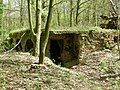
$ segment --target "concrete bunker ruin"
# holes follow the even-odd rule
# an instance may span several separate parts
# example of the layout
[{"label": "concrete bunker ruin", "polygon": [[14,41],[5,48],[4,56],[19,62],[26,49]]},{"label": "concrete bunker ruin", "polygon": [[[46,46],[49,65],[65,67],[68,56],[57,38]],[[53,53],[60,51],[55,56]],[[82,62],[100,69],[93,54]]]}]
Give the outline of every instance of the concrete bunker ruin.
[{"label": "concrete bunker ruin", "polygon": [[53,33],[51,30],[49,40],[47,45],[46,52],[46,56],[50,58],[55,64],[60,65],[66,67],[70,67],[74,65],[79,63],[78,55],[79,51],[79,45],[77,45],[77,41],[76,41],[78,36],[77,35],[79,34],[70,33],[61,31],[57,32],[53,31]]},{"label": "concrete bunker ruin", "polygon": [[[55,64],[60,65],[66,67],[70,67],[79,63],[84,63],[84,60],[82,60],[83,57],[88,55],[88,54],[92,52],[101,50],[108,49],[112,50],[112,49],[116,48],[117,38],[117,33],[115,32],[109,32],[103,31],[99,32],[95,30],[84,31],[74,30],[76,31],[70,30],[51,30],[50,33],[48,43],[46,49],[46,56],[50,58]],[[31,33],[27,31],[25,32],[27,32],[22,39],[20,43],[20,48],[22,48],[21,52],[27,52],[31,50],[35,47],[35,37],[31,35]],[[18,41],[16,40],[20,40],[24,32],[21,33],[17,32],[18,33],[14,33],[11,37],[15,46]],[[44,35],[44,31],[42,35],[43,37]],[[41,41],[42,43],[42,40]]]},{"label": "concrete bunker ruin", "polygon": [[[63,31],[59,30],[61,31],[50,31],[50,34],[48,42],[46,49],[46,56],[50,58],[55,64],[60,65],[65,67],[69,67],[79,63],[78,55],[79,53],[79,45],[77,45],[78,40],[78,36],[79,34],[75,32],[71,31]],[[31,32],[29,32],[28,30],[23,32],[18,32],[12,33],[10,37],[13,39],[13,42],[15,46],[19,41],[17,40],[20,40],[22,35],[25,33],[25,35],[23,36],[21,41],[18,46],[21,47],[19,48],[21,49],[16,51],[29,52],[35,47],[35,38],[36,37],[32,36]],[[43,37],[44,35],[44,31],[42,35]]]}]

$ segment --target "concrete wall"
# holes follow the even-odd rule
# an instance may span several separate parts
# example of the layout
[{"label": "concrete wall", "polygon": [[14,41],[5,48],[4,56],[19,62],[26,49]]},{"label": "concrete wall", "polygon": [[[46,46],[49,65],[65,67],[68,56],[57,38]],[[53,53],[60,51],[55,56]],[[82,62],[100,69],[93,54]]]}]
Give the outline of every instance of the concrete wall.
[{"label": "concrete wall", "polygon": [[[51,57],[50,48],[51,40],[55,40],[58,41],[60,46],[60,51],[61,55],[60,56],[63,63],[63,66],[68,67],[78,64],[79,62],[81,63],[83,62],[82,58],[92,52],[97,51],[103,50],[106,49],[114,50],[117,49],[117,32],[100,32],[93,30],[89,31],[81,31],[78,33],[70,33],[66,32],[62,34],[62,32],[60,33],[50,33],[49,41],[46,49],[46,57],[47,55],[50,59]],[[35,44],[35,39],[33,35],[32,38],[33,36],[32,40],[31,37],[31,33],[27,32],[24,36],[22,40],[21,39],[21,44],[23,50],[21,51],[25,51],[25,45],[27,40],[30,39],[34,42]],[[14,44],[16,40],[21,38],[21,35],[23,35],[23,33],[15,33],[17,34],[12,34],[14,35],[10,37],[13,38],[14,42]],[[62,42],[59,42],[60,41],[58,40],[62,40]]]},{"label": "concrete wall", "polygon": [[59,40],[63,40],[63,43],[60,44],[62,44],[60,48],[61,48],[61,59],[63,63],[63,66],[68,67],[72,66],[79,63],[78,56],[78,50],[79,52],[78,47],[80,46],[76,45],[76,41],[79,41],[75,38],[77,38],[77,35],[75,34],[59,34],[61,35],[57,34],[54,34],[50,35],[50,36],[46,51],[46,56],[50,57],[50,41],[53,40],[57,40],[59,43]]},{"label": "concrete wall", "polygon": [[96,51],[100,51],[106,49],[113,50],[117,50],[117,44],[116,40],[118,39],[117,36],[117,32],[100,32],[92,30],[90,31],[88,31],[80,32],[78,39],[79,38],[78,40],[80,48],[79,46],[79,62],[82,63],[83,63],[84,59],[83,61],[82,58],[92,52]]}]

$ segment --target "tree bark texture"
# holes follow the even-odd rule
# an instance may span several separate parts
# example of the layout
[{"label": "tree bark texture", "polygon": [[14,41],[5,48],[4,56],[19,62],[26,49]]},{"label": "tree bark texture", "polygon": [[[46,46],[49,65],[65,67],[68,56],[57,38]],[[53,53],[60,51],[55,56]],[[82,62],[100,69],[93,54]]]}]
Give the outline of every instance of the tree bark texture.
[{"label": "tree bark texture", "polygon": [[24,14],[23,9],[23,0],[21,0],[20,7],[20,24],[22,28],[24,26],[23,17],[23,12]]},{"label": "tree bark texture", "polygon": [[27,0],[28,6],[28,13],[29,23],[30,29],[32,32],[35,37],[35,33],[33,27],[32,19],[31,6],[31,0]]},{"label": "tree bark texture", "polygon": [[49,29],[52,17],[52,11],[53,5],[52,7],[53,3],[54,0],[50,0],[49,5],[49,11],[47,19],[47,22],[45,27],[45,31],[43,39],[43,42],[41,44],[41,49],[39,57],[39,63],[42,64],[44,63],[45,52],[46,46],[48,42],[49,36]]},{"label": "tree bark texture", "polygon": [[57,14],[58,26],[60,26],[60,13],[57,7]]},{"label": "tree bark texture", "polygon": [[80,6],[79,5],[81,0],[78,0],[77,3],[76,16],[76,25],[78,25],[78,19]]},{"label": "tree bark texture", "polygon": [[3,17],[3,0],[0,0],[0,29],[2,29],[2,25]]},{"label": "tree bark texture", "polygon": [[35,47],[35,51],[34,52],[35,56],[39,56],[40,52],[40,43],[41,29],[41,16],[42,12],[41,7],[41,0],[36,0],[36,25],[35,29],[36,37],[36,41],[35,45],[36,43]]},{"label": "tree bark texture", "polygon": [[70,27],[72,27],[72,23],[73,19],[72,21],[73,17],[73,12],[72,14],[73,10],[73,7],[72,9],[73,3],[73,2],[74,1],[70,0]]}]

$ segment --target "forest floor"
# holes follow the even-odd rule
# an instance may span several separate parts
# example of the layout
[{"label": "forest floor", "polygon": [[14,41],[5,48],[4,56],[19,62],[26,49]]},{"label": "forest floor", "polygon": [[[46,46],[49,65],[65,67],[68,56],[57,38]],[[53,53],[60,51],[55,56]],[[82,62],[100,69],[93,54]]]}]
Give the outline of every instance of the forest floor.
[{"label": "forest floor", "polygon": [[120,90],[120,60],[118,61],[117,62],[118,57],[118,53],[114,51],[104,50],[105,51],[94,52],[90,54],[85,57],[83,57],[83,63],[72,67],[73,68],[69,68],[69,69],[58,66],[52,63],[52,61],[48,58],[46,56],[44,65],[40,65],[34,64],[32,63],[37,62],[38,59],[37,58],[32,56],[28,53],[17,52],[5,53],[1,53],[0,56],[0,90]]}]

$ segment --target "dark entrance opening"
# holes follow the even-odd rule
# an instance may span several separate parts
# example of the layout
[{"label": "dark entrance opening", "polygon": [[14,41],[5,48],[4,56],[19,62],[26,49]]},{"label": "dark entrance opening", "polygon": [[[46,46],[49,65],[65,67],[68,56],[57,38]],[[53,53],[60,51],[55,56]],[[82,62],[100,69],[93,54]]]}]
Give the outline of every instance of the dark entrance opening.
[{"label": "dark entrance opening", "polygon": [[[18,51],[22,51],[22,46],[21,45],[20,39],[18,39],[16,40],[16,44],[18,44],[16,47],[16,48],[15,48],[18,53]],[[20,42],[20,43],[19,42]],[[19,44],[18,43],[19,43]]]},{"label": "dark entrance opening", "polygon": [[29,51],[30,53],[33,48],[33,41],[32,43],[31,39],[29,39],[26,41],[25,50],[27,53]]},{"label": "dark entrance opening", "polygon": [[51,40],[50,43],[50,50],[51,58],[54,63],[58,65],[58,64],[61,65],[63,64],[61,58],[61,54],[63,46],[63,40]]}]

